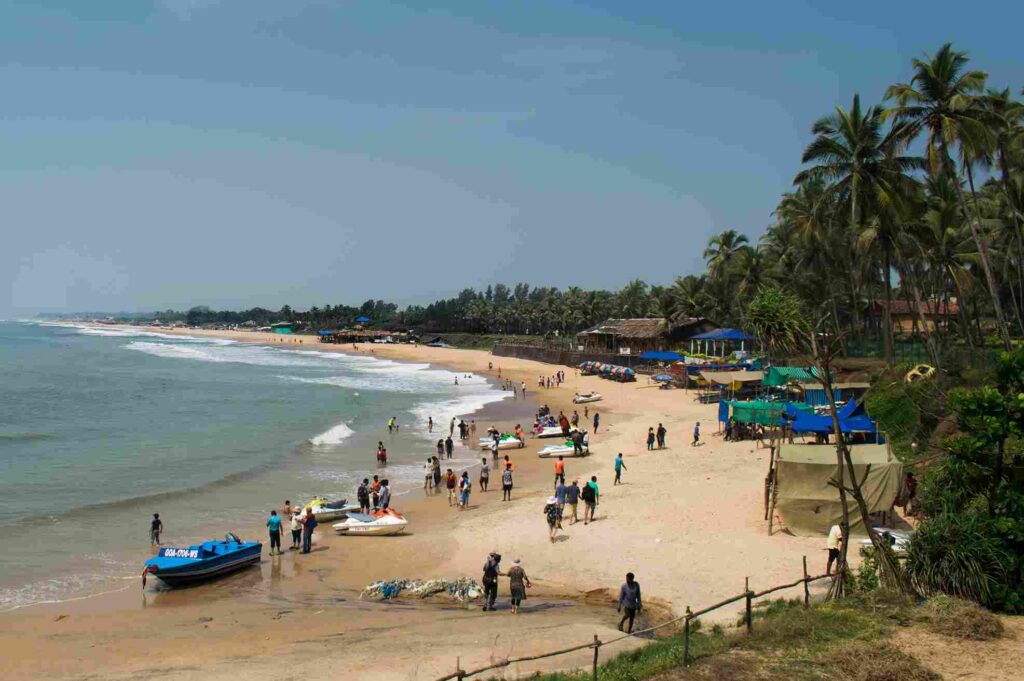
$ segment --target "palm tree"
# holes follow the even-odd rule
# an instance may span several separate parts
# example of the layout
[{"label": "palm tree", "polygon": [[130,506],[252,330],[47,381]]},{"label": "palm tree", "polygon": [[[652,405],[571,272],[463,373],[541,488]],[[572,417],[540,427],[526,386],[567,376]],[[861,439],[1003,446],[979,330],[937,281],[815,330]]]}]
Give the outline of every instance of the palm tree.
[{"label": "palm tree", "polygon": [[885,127],[883,109],[877,105],[862,111],[859,94],[855,94],[849,111],[837,106],[834,113],[818,120],[811,129],[816,136],[804,152],[802,162],[816,164],[797,175],[794,182],[798,184],[818,179],[826,181],[828,187],[827,194],[839,205],[848,206],[850,227],[859,235],[873,228],[883,257],[881,274],[885,290],[883,344],[886,361],[893,363],[891,307],[891,275],[898,216],[902,214],[911,183],[908,172],[923,167],[923,159],[903,155],[909,136],[908,126],[904,123]]},{"label": "palm tree", "polygon": [[927,134],[927,169],[933,177],[944,170],[957,180],[954,184],[980,255],[981,264],[989,291],[999,331],[1006,349],[1010,349],[1010,338],[989,256],[987,240],[983,236],[977,213],[969,208],[952,155],[952,150],[961,149],[963,165],[973,192],[973,165],[981,151],[993,145],[993,135],[984,122],[978,97],[985,87],[988,74],[977,70],[966,70],[968,58],[966,53],[953,50],[950,43],[945,43],[936,54],[913,60],[914,75],[909,83],[900,83],[887,88],[886,98],[895,100],[896,106],[885,112],[907,126],[911,135]]},{"label": "palm tree", "polygon": [[710,239],[708,246],[704,251],[703,256],[712,275],[717,275],[726,270],[735,257],[749,241],[745,235],[739,233],[735,230],[729,229]]},{"label": "palm tree", "polygon": [[618,294],[619,314],[624,318],[641,318],[647,316],[650,306],[650,300],[648,294],[648,285],[641,280],[637,279],[628,283]]}]

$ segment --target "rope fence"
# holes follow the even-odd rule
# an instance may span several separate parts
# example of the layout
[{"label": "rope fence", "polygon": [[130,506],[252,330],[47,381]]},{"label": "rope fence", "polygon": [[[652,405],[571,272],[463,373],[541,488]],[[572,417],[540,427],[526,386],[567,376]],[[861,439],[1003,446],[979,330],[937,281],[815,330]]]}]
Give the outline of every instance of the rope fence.
[{"label": "rope fence", "polygon": [[704,615],[742,600],[745,601],[744,620],[748,636],[753,630],[753,601],[775,592],[803,584],[804,589],[803,602],[804,608],[810,608],[810,584],[823,579],[836,577],[839,573],[810,576],[807,570],[807,557],[803,556],[803,576],[793,582],[772,587],[759,592],[750,591],[749,578],[746,578],[744,592],[696,611],[691,611],[690,606],[686,606],[684,615],[651,627],[603,641],[595,634],[593,641],[566,648],[535,655],[504,659],[474,670],[461,670],[461,659],[457,658],[455,672],[437,679],[436,681],[458,681],[487,672],[508,667],[515,664],[559,656],[586,649],[593,649],[592,678],[597,681],[599,666],[599,653],[601,648],[644,634],[652,633],[661,629],[683,622],[684,644],[683,664],[688,667],[691,661],[690,653],[691,623]]}]

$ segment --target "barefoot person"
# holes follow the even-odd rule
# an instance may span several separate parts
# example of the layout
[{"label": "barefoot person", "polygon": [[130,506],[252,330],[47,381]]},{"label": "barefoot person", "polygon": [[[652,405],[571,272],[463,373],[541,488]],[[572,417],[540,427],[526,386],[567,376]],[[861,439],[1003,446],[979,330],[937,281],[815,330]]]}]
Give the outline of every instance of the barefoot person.
[{"label": "barefoot person", "polygon": [[151,546],[160,546],[160,536],[163,531],[163,524],[158,513],[154,513],[151,523],[151,529],[150,534],[151,542]]},{"label": "barefoot person", "polygon": [[692,445],[690,445],[694,447],[699,446],[700,442],[700,422],[698,421],[695,426],[693,434],[693,438]]},{"label": "barefoot person", "polygon": [[625,633],[632,633],[635,616],[642,610],[642,604],[640,587],[638,582],[636,582],[634,574],[631,572],[626,574],[626,582],[621,586],[619,599],[617,608],[617,612],[621,612],[624,608],[625,612],[618,626],[619,631],[623,631],[623,625],[628,621],[628,628]]},{"label": "barefoot person", "polygon": [[578,509],[578,502],[580,498],[581,491],[578,485],[578,480],[573,480],[572,484],[566,489],[566,503],[571,513],[571,517],[570,524],[574,524],[578,522],[578,517],[577,513]]},{"label": "barefoot person", "polygon": [[590,481],[586,484],[582,490],[581,495],[585,504],[584,517],[584,526],[595,520],[596,507],[599,501],[599,488],[597,482],[597,476],[592,476]]},{"label": "barefoot person", "polygon": [[502,473],[502,481],[503,501],[511,501],[511,494],[513,486],[513,476],[511,463],[508,463]]},{"label": "barefoot person", "polygon": [[486,458],[487,457],[482,458],[481,468],[479,476],[479,481],[481,492],[486,492],[488,487],[490,471],[490,467]]},{"label": "barefoot person", "polygon": [[278,515],[276,510],[271,510],[270,515],[266,521],[266,525],[268,529],[270,544],[270,550],[268,555],[274,556],[276,547],[276,555],[281,555],[281,524],[282,518]]},{"label": "barefoot person", "polygon": [[526,588],[533,587],[521,564],[521,560],[517,558],[513,562],[513,567],[509,569],[507,575],[510,581],[511,604],[512,614],[518,614],[522,601],[526,599]]},{"label": "barefoot person", "polygon": [[558,526],[558,506],[556,497],[552,496],[547,499],[544,509],[549,530],[549,541],[554,542]]},{"label": "barefoot person", "polygon": [[623,461],[623,455],[620,451],[614,461],[615,478],[614,479],[613,485],[617,485],[621,484],[621,474],[622,470],[628,470]]},{"label": "barefoot person", "polygon": [[494,606],[497,596],[497,582],[500,571],[501,554],[493,552],[488,555],[483,568],[482,584],[484,588],[484,604],[482,609],[485,611],[494,610]]},{"label": "barefoot person", "polygon": [[832,564],[835,563],[838,571],[841,567],[840,560],[840,552],[842,540],[842,528],[837,524],[832,526],[826,541],[826,547],[828,554],[826,574],[832,574]]}]

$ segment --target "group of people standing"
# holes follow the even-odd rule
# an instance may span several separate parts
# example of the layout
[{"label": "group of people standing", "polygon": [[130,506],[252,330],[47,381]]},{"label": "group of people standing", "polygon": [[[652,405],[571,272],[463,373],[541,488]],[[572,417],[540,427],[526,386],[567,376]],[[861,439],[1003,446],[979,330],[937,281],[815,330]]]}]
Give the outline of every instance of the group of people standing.
[{"label": "group of people standing", "polygon": [[[563,371],[558,371],[555,375],[544,377],[546,376],[538,376],[538,386],[542,388],[547,388],[547,389],[560,387],[565,380],[565,375]],[[525,382],[524,385],[524,395],[525,397]]]},{"label": "group of people standing", "polygon": [[268,529],[270,548],[268,556],[282,555],[281,540],[283,531],[282,524],[288,519],[292,542],[289,550],[299,550],[304,554],[310,553],[312,546],[312,536],[318,524],[315,514],[311,507],[292,507],[290,500],[285,500],[281,515],[275,509],[271,511],[266,523]]},{"label": "group of people standing", "polygon": [[649,428],[646,441],[648,451],[654,450],[656,445],[658,449],[663,449],[666,445],[667,430],[662,423],[659,423],[656,431],[654,427]]}]

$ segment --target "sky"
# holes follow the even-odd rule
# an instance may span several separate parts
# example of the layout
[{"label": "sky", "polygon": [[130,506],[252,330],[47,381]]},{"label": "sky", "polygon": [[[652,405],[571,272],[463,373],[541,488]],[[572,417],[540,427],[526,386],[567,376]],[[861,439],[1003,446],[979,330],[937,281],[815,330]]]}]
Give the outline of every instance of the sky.
[{"label": "sky", "polygon": [[0,4],[0,317],[87,310],[138,311],[206,305],[225,308],[358,304],[370,297],[415,304],[496,282],[616,289],[635,277],[662,284],[703,269],[702,252],[710,235],[734,228],[756,240],[770,223],[780,194],[789,189],[814,120],[859,92],[866,103],[878,102],[889,84],[909,79],[911,60],[952,41],[999,87],[1024,87],[1019,31],[1024,5],[1002,2],[855,3],[749,2],[433,2],[298,0],[6,0]]}]

